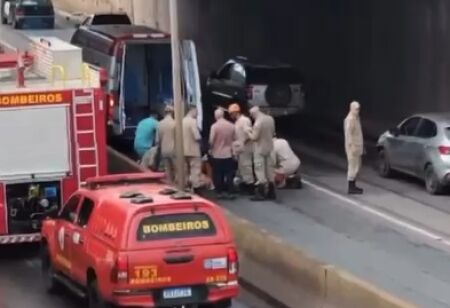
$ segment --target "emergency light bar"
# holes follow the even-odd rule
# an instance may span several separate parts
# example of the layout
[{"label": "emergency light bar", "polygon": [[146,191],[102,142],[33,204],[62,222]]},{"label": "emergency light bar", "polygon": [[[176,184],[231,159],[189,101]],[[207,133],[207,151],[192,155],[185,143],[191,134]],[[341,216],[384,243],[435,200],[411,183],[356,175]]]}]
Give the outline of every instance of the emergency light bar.
[{"label": "emergency light bar", "polygon": [[165,178],[164,173],[159,173],[148,172],[144,173],[138,173],[124,174],[110,175],[88,178],[85,182],[83,186],[88,189],[95,189],[101,186],[108,186],[130,184],[134,184],[157,183],[161,181]]}]

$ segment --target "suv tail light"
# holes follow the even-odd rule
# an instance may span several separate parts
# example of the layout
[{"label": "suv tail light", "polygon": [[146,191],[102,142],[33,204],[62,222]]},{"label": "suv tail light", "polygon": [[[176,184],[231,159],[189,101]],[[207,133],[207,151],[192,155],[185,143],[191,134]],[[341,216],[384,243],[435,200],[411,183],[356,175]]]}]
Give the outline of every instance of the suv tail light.
[{"label": "suv tail light", "polygon": [[247,98],[249,100],[253,99],[253,86],[249,86],[246,88],[246,92]]},{"label": "suv tail light", "polygon": [[20,8],[16,8],[15,13],[16,16],[20,16],[24,15],[24,9]]},{"label": "suv tail light", "polygon": [[441,155],[450,155],[450,146],[439,146],[438,148]]},{"label": "suv tail light", "polygon": [[116,262],[112,270],[111,275],[111,280],[113,283],[128,282],[128,258],[125,256],[119,256],[116,260]]},{"label": "suv tail light", "polygon": [[233,248],[229,248],[227,253],[228,265],[228,273],[232,275],[237,275],[238,271],[238,256],[237,251]]}]

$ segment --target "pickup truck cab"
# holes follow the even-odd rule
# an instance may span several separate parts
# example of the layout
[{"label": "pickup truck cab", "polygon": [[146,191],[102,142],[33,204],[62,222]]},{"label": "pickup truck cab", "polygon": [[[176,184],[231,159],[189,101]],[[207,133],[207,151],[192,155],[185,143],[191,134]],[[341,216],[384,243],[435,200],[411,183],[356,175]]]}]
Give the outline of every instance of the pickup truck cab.
[{"label": "pickup truck cab", "polygon": [[47,220],[43,223],[41,256],[43,278],[48,291],[56,291],[63,285],[89,302],[88,307],[107,307],[111,305],[123,307],[193,307],[197,305],[222,308],[231,306],[231,300],[238,295],[238,257],[230,229],[220,207],[206,200],[177,191],[161,183],[162,175],[144,173],[142,174],[112,175],[88,179],[85,186],[73,194],[56,218]]}]

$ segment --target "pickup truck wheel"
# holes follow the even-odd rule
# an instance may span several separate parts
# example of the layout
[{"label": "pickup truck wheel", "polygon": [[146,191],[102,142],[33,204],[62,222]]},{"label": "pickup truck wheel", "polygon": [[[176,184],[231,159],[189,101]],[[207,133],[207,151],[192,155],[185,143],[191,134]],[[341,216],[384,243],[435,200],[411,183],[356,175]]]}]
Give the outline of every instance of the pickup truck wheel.
[{"label": "pickup truck wheel", "polygon": [[91,308],[112,308],[112,306],[105,301],[102,297],[98,289],[97,283],[98,282],[94,279],[90,281],[88,288],[88,307]]},{"label": "pickup truck wheel", "polygon": [[41,271],[43,283],[46,290],[50,293],[56,293],[60,290],[61,286],[55,278],[55,270],[53,266],[47,246],[43,246],[41,249]]}]

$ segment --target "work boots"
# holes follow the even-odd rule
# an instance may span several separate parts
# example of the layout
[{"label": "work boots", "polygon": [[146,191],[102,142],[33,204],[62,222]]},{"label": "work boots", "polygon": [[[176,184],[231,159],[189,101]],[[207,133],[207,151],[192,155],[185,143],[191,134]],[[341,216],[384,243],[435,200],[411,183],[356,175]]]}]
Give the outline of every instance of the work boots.
[{"label": "work boots", "polygon": [[272,200],[276,200],[276,193],[275,184],[273,183],[269,183],[267,197],[267,199]]},{"label": "work boots", "polygon": [[363,189],[360,188],[356,186],[356,182],[354,180],[352,181],[348,181],[348,194],[363,194]]},{"label": "work boots", "polygon": [[251,201],[262,201],[266,200],[266,192],[265,185],[263,184],[257,184],[255,187],[254,194],[255,195],[250,198]]}]

